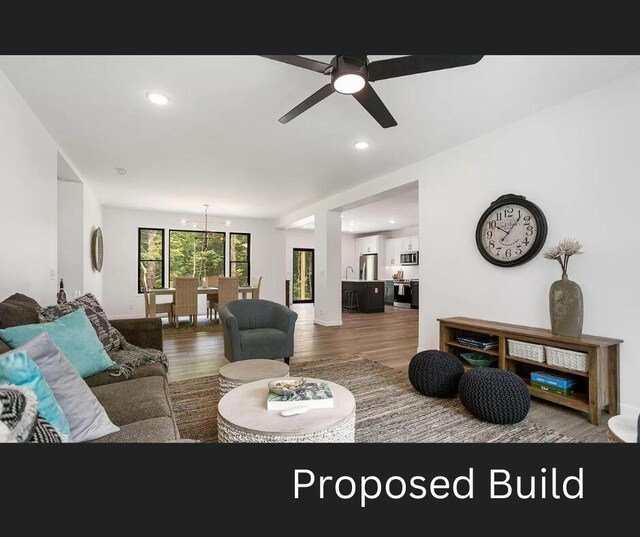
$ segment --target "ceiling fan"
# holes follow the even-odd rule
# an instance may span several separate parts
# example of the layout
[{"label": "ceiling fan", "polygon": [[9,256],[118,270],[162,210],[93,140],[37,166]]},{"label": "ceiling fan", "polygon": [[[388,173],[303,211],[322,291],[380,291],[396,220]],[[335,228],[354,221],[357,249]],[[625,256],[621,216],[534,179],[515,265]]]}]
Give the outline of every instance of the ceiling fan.
[{"label": "ceiling fan", "polygon": [[370,63],[366,55],[336,55],[329,64],[297,55],[260,55],[264,57],[331,76],[331,81],[279,119],[280,123],[285,124],[335,92],[353,96],[384,129],[398,125],[396,121],[372,87],[370,83],[380,80],[474,64],[481,60],[484,55],[414,55],[376,61]]}]

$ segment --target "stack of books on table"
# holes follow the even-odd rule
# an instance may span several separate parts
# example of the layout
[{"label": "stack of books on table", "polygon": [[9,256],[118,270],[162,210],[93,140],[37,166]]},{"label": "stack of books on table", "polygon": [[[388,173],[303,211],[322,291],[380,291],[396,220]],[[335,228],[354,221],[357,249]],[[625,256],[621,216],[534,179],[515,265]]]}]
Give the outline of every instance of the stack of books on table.
[{"label": "stack of books on table", "polygon": [[483,350],[494,349],[498,349],[498,340],[494,338],[487,336],[475,335],[473,336],[458,336],[457,340],[460,344],[476,348]]},{"label": "stack of books on table", "polygon": [[559,395],[569,395],[575,392],[577,381],[574,377],[557,373],[551,373],[547,371],[535,371],[531,373],[531,385],[542,390]]},{"label": "stack of books on table", "polygon": [[282,395],[274,393],[270,391],[267,398],[267,410],[282,410],[296,407],[321,408],[330,408],[334,407],[332,391],[326,382],[306,382],[297,392],[291,395]]}]

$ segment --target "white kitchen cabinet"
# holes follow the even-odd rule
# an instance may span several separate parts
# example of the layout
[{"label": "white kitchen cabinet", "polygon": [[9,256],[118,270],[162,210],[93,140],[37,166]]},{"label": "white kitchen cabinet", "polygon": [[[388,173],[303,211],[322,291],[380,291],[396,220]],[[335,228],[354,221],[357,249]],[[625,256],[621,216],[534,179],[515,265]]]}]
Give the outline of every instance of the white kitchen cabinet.
[{"label": "white kitchen cabinet", "polygon": [[400,239],[402,242],[402,252],[414,252],[419,250],[418,236],[412,236],[410,237],[404,237]]},{"label": "white kitchen cabinet", "polygon": [[385,266],[396,266],[400,265],[400,254],[402,250],[402,238],[394,238],[392,239],[386,239],[384,242],[384,246],[385,250],[384,255],[384,260]]},{"label": "white kitchen cabinet", "polygon": [[393,266],[394,257],[395,251],[395,245],[393,239],[384,239],[384,266]]},{"label": "white kitchen cabinet", "polygon": [[380,248],[379,247],[380,238],[377,234],[376,236],[362,237],[355,239],[355,249],[356,257],[372,253],[379,253]]}]

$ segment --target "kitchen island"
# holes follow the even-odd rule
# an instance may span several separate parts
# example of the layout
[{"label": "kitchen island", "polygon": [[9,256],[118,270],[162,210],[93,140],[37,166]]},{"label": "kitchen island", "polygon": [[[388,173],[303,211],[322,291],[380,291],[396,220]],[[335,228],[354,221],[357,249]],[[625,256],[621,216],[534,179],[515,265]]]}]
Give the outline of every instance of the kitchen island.
[{"label": "kitchen island", "polygon": [[384,280],[368,280],[351,279],[347,280],[342,280],[342,299],[344,305],[345,297],[345,291],[355,291],[358,298],[359,311],[363,313],[377,313],[384,312]]}]

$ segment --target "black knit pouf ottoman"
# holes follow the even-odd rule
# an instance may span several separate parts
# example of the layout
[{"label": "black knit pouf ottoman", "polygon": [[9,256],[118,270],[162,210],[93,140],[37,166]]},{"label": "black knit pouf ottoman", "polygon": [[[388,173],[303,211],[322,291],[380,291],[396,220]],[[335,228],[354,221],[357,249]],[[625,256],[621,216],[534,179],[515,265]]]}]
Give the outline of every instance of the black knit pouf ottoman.
[{"label": "black knit pouf ottoman", "polygon": [[464,372],[464,369],[459,359],[447,352],[436,350],[428,350],[416,354],[411,360],[408,373],[410,382],[417,391],[427,396],[446,398],[456,396],[459,381]]},{"label": "black knit pouf ottoman", "polygon": [[459,384],[459,397],[466,409],[479,419],[498,424],[512,424],[522,421],[526,416],[530,408],[530,396],[525,382],[517,375],[511,372],[494,368],[478,368],[467,371],[461,378]]}]

